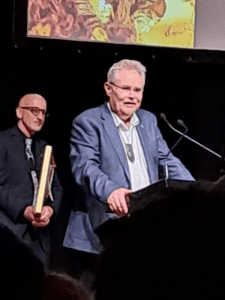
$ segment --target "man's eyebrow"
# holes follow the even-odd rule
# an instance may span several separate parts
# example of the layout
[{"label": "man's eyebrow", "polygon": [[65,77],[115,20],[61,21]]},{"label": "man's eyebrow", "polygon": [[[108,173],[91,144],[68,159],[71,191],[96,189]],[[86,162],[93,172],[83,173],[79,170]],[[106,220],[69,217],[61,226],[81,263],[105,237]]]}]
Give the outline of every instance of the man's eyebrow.
[{"label": "man's eyebrow", "polygon": [[121,85],[121,87],[127,87],[132,88],[133,87],[135,89],[142,89],[142,87],[133,86],[135,87],[128,85]]}]

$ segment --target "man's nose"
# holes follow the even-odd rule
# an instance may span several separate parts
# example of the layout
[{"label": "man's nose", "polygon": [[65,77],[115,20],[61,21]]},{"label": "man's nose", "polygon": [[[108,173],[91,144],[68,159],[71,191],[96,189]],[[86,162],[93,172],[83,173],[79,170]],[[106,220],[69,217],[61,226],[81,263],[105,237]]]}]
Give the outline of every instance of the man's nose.
[{"label": "man's nose", "polygon": [[129,97],[132,99],[135,98],[135,91],[132,89],[130,89]]}]

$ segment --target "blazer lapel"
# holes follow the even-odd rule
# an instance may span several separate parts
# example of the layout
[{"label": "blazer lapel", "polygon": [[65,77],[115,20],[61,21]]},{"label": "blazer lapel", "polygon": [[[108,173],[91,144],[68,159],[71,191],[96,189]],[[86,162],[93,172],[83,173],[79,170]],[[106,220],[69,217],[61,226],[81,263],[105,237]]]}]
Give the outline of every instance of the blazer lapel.
[{"label": "blazer lapel", "polygon": [[30,166],[28,161],[27,158],[25,150],[25,137],[22,132],[20,132],[16,125],[11,130],[11,134],[10,145],[11,151],[15,153],[16,156],[18,156],[18,162],[23,163],[24,167],[28,173],[29,171],[30,173]]},{"label": "blazer lapel", "polygon": [[123,146],[121,142],[117,127],[116,127],[113,119],[109,110],[107,106],[107,104],[103,105],[105,106],[102,106],[102,114],[103,125],[108,136],[111,142],[112,147],[116,153],[120,162],[123,167],[128,180],[130,183],[130,178],[129,169],[126,157]]}]

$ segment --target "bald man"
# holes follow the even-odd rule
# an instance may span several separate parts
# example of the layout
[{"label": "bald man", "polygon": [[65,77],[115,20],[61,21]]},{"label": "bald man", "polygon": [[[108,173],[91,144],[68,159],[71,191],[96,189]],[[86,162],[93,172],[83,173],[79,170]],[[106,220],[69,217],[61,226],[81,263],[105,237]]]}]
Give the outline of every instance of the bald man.
[{"label": "bald man", "polygon": [[[44,141],[35,137],[35,133],[40,131],[44,125],[47,106],[45,99],[41,96],[37,94],[28,94],[21,98],[16,109],[16,115],[18,119],[17,125],[10,129],[0,132],[0,226],[8,228],[14,233],[16,237],[23,241],[30,246],[41,262],[46,267],[48,267],[50,251],[50,237],[51,221],[58,209],[61,198],[61,187],[55,171],[52,186],[53,201],[48,198],[38,219],[34,212],[33,203],[35,186],[34,179],[32,172],[33,170],[37,176],[37,171],[41,154],[46,144]],[[31,145],[32,165],[28,159],[28,155],[26,151],[26,144],[28,140]]]}]

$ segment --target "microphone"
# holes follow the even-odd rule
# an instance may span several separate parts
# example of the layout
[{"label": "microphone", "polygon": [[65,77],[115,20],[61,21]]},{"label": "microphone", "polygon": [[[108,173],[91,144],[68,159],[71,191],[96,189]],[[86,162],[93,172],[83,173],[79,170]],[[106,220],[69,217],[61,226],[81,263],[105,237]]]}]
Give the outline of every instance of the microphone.
[{"label": "microphone", "polygon": [[[190,141],[196,144],[206,150],[218,157],[221,158],[222,158],[222,156],[213,151],[207,147],[198,142],[186,135],[186,133],[187,132],[183,133],[174,128],[168,121],[164,113],[161,113],[160,116],[168,125],[171,129],[181,135],[182,135],[182,139],[184,137]],[[187,130],[187,128],[183,121],[181,120],[177,120],[177,123],[181,126],[185,128],[185,130]],[[171,152],[170,150],[169,154]]]},{"label": "microphone", "polygon": [[178,119],[177,122],[177,124],[183,127],[188,131],[187,127],[182,120]]},{"label": "microphone", "polygon": [[164,113],[161,113],[160,116],[172,129],[180,134],[181,134],[181,136],[177,141],[172,147],[166,156],[167,159],[168,156],[180,142],[183,138],[187,132],[188,130],[187,126],[185,125],[183,121],[179,119],[178,121],[177,119],[177,123],[181,126],[185,128],[185,132],[183,133],[180,132],[175,129],[169,122],[166,117]]}]

